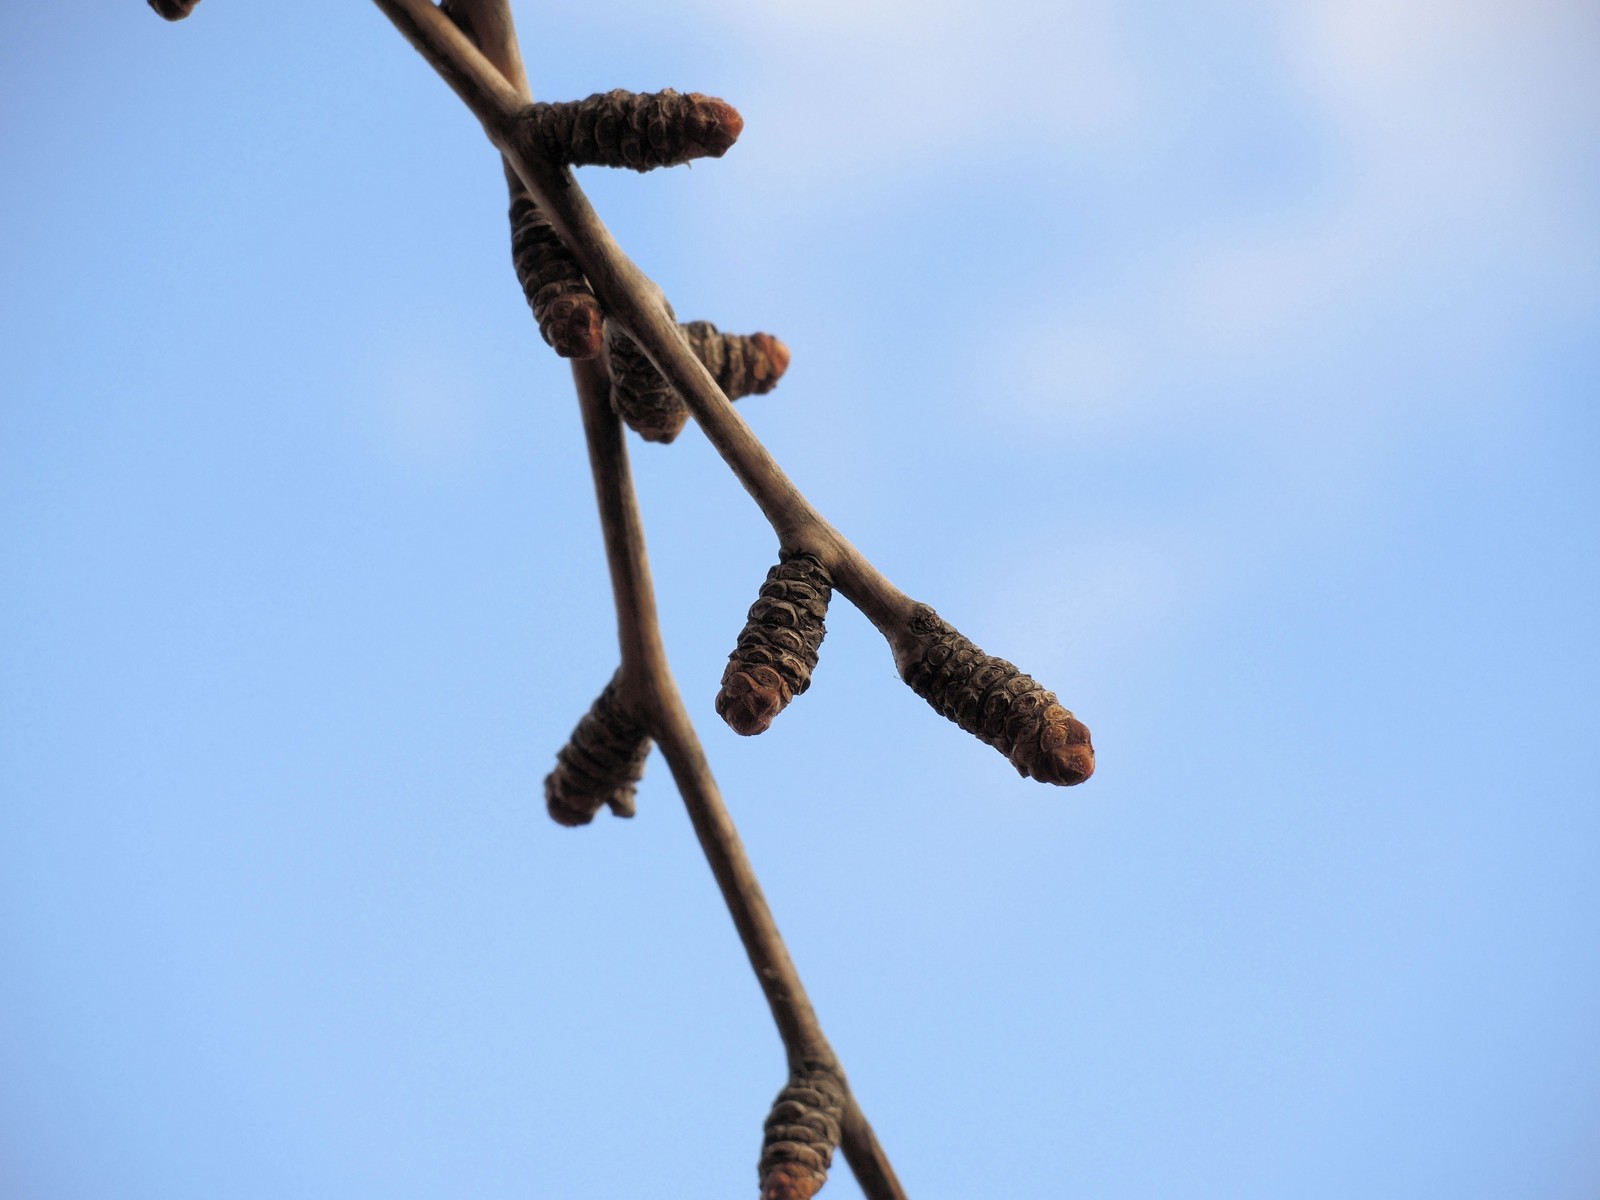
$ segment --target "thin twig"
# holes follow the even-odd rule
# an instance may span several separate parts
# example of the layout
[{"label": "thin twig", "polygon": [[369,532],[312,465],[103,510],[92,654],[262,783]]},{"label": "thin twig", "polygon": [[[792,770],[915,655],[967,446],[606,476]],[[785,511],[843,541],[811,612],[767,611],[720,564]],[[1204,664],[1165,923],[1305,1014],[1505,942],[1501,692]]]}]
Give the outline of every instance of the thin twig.
[{"label": "thin twig", "polygon": [[[620,422],[609,406],[609,378],[599,359],[573,363],[618,620],[622,703],[636,708],[667,760],[699,840],[770,1009],[792,1070],[804,1063],[837,1065],[837,1057],[825,1036],[714,779],[668,662],[659,626],[645,540]],[[524,98],[531,96],[507,0],[449,0],[486,57]],[[905,1200],[904,1192],[867,1119],[851,1095],[841,1124],[843,1152],[868,1200]],[[517,182],[508,163],[508,179],[515,194]]]},{"label": "thin twig", "polygon": [[[668,762],[694,828],[778,1028],[792,1070],[803,1062],[837,1064],[837,1057],[824,1034],[718,788],[667,661],[658,622],[645,542],[620,422],[609,406],[609,380],[599,360],[573,361],[619,626],[625,699],[633,701]],[[907,1200],[895,1172],[852,1092],[842,1122],[842,1151],[868,1200]]]},{"label": "thin twig", "polygon": [[[531,87],[526,72],[508,0],[442,0],[441,9],[463,23],[472,40],[490,63],[525,103],[532,99]],[[509,161],[502,160],[509,190],[513,199],[519,194],[526,194],[526,189]]]},{"label": "thin twig", "polygon": [[597,361],[574,361],[572,368],[579,393],[607,555],[619,617],[625,698],[639,705],[647,729],[655,737],[670,766],[708,860],[770,1006],[791,1060],[820,1059],[835,1060],[782,940],[733,822],[723,803],[667,663],[659,631],[641,521],[634,495],[620,422],[610,408],[607,376]]}]

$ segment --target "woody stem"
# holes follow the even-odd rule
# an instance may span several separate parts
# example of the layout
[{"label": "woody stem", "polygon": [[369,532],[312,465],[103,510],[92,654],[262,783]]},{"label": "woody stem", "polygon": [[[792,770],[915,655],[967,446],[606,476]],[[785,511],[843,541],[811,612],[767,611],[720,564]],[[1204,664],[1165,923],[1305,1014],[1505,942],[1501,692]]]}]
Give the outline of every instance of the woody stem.
[{"label": "woody stem", "polygon": [[[802,1063],[837,1063],[771,912],[736,827],[724,803],[670,669],[660,634],[644,536],[620,422],[610,408],[608,376],[597,360],[573,362],[618,617],[623,660],[623,703],[637,703],[671,770],[703,850],[773,1016],[792,1070]],[[868,1200],[905,1200],[905,1193],[852,1092],[843,1115],[841,1148]]]},{"label": "woody stem", "polygon": [[[714,779],[669,665],[660,631],[642,524],[620,423],[609,407],[609,378],[599,360],[573,363],[618,619],[624,703],[635,703],[667,760],[703,850],[766,999],[793,1069],[801,1062],[837,1064]],[[507,86],[526,100],[530,93],[507,0],[449,0]],[[905,1200],[905,1194],[888,1159],[852,1093],[842,1120],[842,1149],[868,1200]],[[713,382],[710,391],[758,449],[759,445]],[[674,340],[681,344],[676,322],[668,315]],[[660,296],[651,284],[651,300]]]}]

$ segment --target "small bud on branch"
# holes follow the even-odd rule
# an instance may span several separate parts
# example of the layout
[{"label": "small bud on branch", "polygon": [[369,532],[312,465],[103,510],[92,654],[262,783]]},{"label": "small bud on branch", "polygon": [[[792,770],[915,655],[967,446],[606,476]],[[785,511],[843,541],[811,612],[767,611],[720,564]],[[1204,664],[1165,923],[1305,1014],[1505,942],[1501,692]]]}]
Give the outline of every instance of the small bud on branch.
[{"label": "small bud on branch", "polygon": [[918,605],[911,621],[915,645],[898,663],[903,679],[937,711],[1006,755],[1021,774],[1056,785],[1075,785],[1087,779],[1094,771],[1094,755],[1088,729],[1059,703],[1056,696],[1008,661],[987,654],[941,619],[930,606]]},{"label": "small bud on branch", "polygon": [[550,817],[562,825],[573,826],[588,824],[603,805],[609,805],[617,817],[632,817],[635,811],[634,794],[652,744],[644,729],[620,707],[617,697],[618,677],[613,676],[558,753],[556,767],[545,780],[545,796]]}]

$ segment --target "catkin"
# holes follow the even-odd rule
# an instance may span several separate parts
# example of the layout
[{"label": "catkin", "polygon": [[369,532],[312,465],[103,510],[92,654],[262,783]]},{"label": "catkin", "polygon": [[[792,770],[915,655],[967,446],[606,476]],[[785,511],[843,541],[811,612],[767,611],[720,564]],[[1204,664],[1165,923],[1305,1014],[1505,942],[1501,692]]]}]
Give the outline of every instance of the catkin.
[{"label": "catkin", "polygon": [[519,193],[512,202],[509,215],[512,232],[512,253],[516,274],[545,341],[563,358],[589,359],[598,354],[602,344],[603,317],[598,301],[577,264],[537,205],[527,196]]},{"label": "catkin", "polygon": [[726,334],[709,321],[693,321],[681,326],[690,346],[730,400],[771,392],[785,372],[790,360],[790,352],[783,342],[764,331],[749,335]]},{"label": "catkin", "polygon": [[[688,421],[689,411],[681,398],[630,337],[614,324],[607,324],[606,337],[613,409],[649,442],[671,443]],[[695,321],[679,325],[691,349],[730,400],[772,391],[791,361],[788,347],[773,335],[759,332],[751,335],[725,334],[709,321]]]},{"label": "catkin", "polygon": [[632,93],[619,89],[571,102],[533,103],[524,110],[523,118],[547,159],[576,166],[593,165],[628,168],[639,171],[681,164],[697,158],[722,156],[740,135],[743,123],[739,113],[724,101],[697,93],[682,94],[670,89],[657,93]]},{"label": "catkin", "polygon": [[617,817],[632,817],[635,811],[634,793],[652,743],[642,727],[622,710],[617,699],[618,677],[614,676],[578,723],[567,743],[558,751],[556,768],[545,779],[545,797],[550,817],[562,825],[575,826],[589,824],[602,806],[608,804]]},{"label": "catkin", "polygon": [[836,1066],[808,1063],[791,1073],[788,1084],[780,1091],[765,1122],[763,1146],[758,1168],[761,1200],[810,1200],[825,1183],[833,1152],[840,1142],[842,1117],[847,1098],[845,1078]]},{"label": "catkin", "polygon": [[169,21],[176,21],[184,19],[192,13],[199,0],[148,0],[149,6],[159,15]]},{"label": "catkin", "polygon": [[1060,704],[1055,695],[1008,661],[987,654],[941,619],[931,607],[918,604],[911,623],[915,641],[899,664],[903,679],[937,711],[1007,756],[1019,773],[1050,784],[1071,785],[1085,781],[1094,771],[1094,755],[1088,729]]},{"label": "catkin", "polygon": [[664,444],[673,442],[689,419],[688,409],[676,392],[632,339],[613,322],[606,322],[605,339],[611,383],[611,401],[613,409],[635,431],[648,441]]},{"label": "catkin", "polygon": [[748,736],[762,733],[789,702],[808,688],[825,632],[825,616],[832,593],[831,576],[819,560],[809,553],[785,553],[769,572],[728,661],[716,700],[716,710],[736,733]]}]

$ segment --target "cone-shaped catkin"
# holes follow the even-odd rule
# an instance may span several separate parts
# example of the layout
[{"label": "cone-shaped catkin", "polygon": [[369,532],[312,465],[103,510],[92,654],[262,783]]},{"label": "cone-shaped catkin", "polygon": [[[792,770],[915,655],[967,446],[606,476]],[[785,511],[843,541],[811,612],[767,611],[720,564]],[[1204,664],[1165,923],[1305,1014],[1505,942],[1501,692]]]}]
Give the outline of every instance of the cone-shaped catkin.
[{"label": "cone-shaped catkin", "polygon": [[609,805],[616,816],[629,818],[635,813],[634,794],[652,743],[644,730],[619,707],[616,693],[618,677],[613,677],[575,728],[569,740],[558,753],[556,767],[545,780],[545,796],[550,817],[562,825],[575,826],[589,823],[603,805]]},{"label": "cone-shaped catkin", "polygon": [[765,1123],[763,1147],[758,1169],[762,1200],[810,1200],[825,1183],[833,1152],[841,1140],[840,1126],[847,1096],[844,1078],[836,1067],[809,1064],[792,1073],[788,1085],[779,1093]]},{"label": "cone-shaped catkin", "polygon": [[[688,407],[633,341],[616,326],[607,326],[608,364],[612,381],[612,407],[646,440],[667,443],[674,439],[688,421]],[[679,325],[690,347],[730,400],[771,391],[785,372],[791,358],[787,346],[769,333],[739,335],[720,332],[710,321],[696,321]]]},{"label": "cone-shaped catkin", "polygon": [[905,681],[935,709],[967,731],[1004,753],[1020,773],[1050,784],[1073,785],[1086,780],[1094,771],[1094,754],[1088,729],[1059,703],[1056,696],[1010,662],[987,654],[942,620],[932,608],[918,604],[912,620],[914,643],[903,651],[897,664]]},{"label": "cone-shaped catkin", "polygon": [[762,733],[789,702],[808,688],[825,632],[825,614],[832,595],[831,576],[818,559],[807,553],[784,553],[768,575],[725,669],[715,709],[735,732],[747,736]]},{"label": "cone-shaped catkin", "polygon": [[148,0],[150,7],[159,15],[169,21],[176,21],[184,19],[191,14],[199,0]]},{"label": "cone-shaped catkin", "polygon": [[628,426],[648,441],[666,444],[674,440],[688,421],[689,413],[683,401],[629,336],[613,322],[606,322],[605,339],[611,383],[611,405]]},{"label": "cone-shaped catkin", "polygon": [[557,235],[552,225],[529,196],[518,194],[511,204],[512,253],[516,274],[545,341],[563,358],[591,359],[599,353],[603,340],[603,316],[598,302],[579,267]]},{"label": "cone-shaped catkin", "polygon": [[738,112],[722,100],[695,93],[681,94],[673,90],[640,94],[618,89],[573,102],[532,103],[522,116],[546,156],[552,160],[577,166],[594,165],[630,168],[641,172],[705,157],[721,157],[737,139],[744,125]]},{"label": "cone-shaped catkin", "polygon": [[709,321],[693,321],[681,326],[694,353],[707,368],[730,400],[770,392],[784,373],[790,361],[790,351],[781,341],[767,333],[740,335],[723,333]]}]

